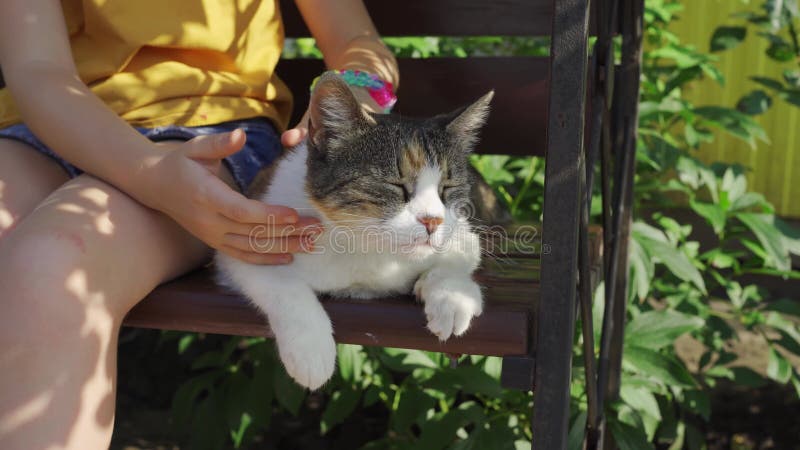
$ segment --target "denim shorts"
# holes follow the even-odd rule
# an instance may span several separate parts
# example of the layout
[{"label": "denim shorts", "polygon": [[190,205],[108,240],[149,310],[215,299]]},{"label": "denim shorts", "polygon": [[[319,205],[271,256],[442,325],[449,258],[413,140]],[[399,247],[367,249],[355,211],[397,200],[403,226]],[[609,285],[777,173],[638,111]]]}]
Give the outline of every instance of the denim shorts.
[{"label": "denim shorts", "polygon": [[[238,128],[242,129],[246,134],[246,143],[242,150],[224,159],[224,162],[230,171],[240,190],[244,192],[261,169],[271,164],[282,152],[280,137],[272,123],[266,118],[252,118],[221,123],[213,125],[192,127],[176,126],[167,126],[152,128],[135,128],[143,135],[154,142],[168,140],[189,140],[198,136],[232,131]],[[0,138],[9,138],[28,144],[39,152],[53,159],[63,167],[70,177],[75,177],[84,172],[59,156],[38,139],[25,124],[17,124],[0,130]]]}]

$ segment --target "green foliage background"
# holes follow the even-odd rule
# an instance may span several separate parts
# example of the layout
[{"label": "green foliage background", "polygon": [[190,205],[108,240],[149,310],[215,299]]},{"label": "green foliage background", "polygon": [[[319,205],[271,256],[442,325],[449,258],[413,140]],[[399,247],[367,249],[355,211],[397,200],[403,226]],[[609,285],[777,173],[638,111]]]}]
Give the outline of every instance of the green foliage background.
[{"label": "green foliage background", "polygon": [[[774,208],[759,194],[748,190],[744,167],[718,163],[703,165],[694,154],[699,145],[725,132],[755,146],[769,138],[752,117],[767,109],[775,97],[793,103],[800,97],[799,71],[788,71],[782,81],[753,77],[766,88],[749,94],[736,105],[694,105],[682,95],[684,87],[704,76],[724,84],[714,53],[727,50],[746,38],[745,26],[758,27],[758,37],[771,40],[770,55],[781,59],[800,58],[795,27],[800,19],[796,0],[764,1],[760,12],[741,16],[750,25],[718,30],[707,51],[687,46],[667,29],[683,9],[679,0],[647,0],[640,122],[635,185],[635,220],[630,247],[629,319],[626,328],[621,399],[609,406],[609,427],[622,450],[654,448],[655,444],[672,448],[704,449],[701,425],[711,416],[709,390],[722,380],[748,386],[772,383],[792,384],[800,395],[800,372],[789,363],[788,354],[800,355],[800,302],[772,297],[751,276],[797,278],[800,274],[792,270],[790,254],[800,254],[800,234],[774,215]],[[338,371],[321,393],[309,395],[288,379],[269,340],[251,338],[210,339],[202,335],[165,333],[162,343],[174,343],[179,357],[191,361],[192,375],[173,396],[174,424],[183,431],[190,448],[244,448],[274,433],[272,422],[293,420],[319,424],[316,433],[333,437],[349,422],[364,425],[358,445],[365,449],[521,449],[531,447],[530,411],[534,397],[529,393],[505,390],[499,385],[500,358],[462,356],[454,368],[445,355],[421,351],[339,345]],[[544,160],[503,156],[474,156],[472,161],[518,220],[541,218]],[[385,39],[397,55],[419,57],[520,54],[547,55],[547,41],[533,38],[453,38],[419,37]],[[725,350],[742,328],[760,334],[769,344],[768,379],[737,363],[737,355]],[[585,379],[581,362],[580,335],[576,335],[573,374],[570,449],[580,448],[586,416]],[[698,370],[691,372],[675,353],[674,340],[688,333],[705,347]],[[311,40],[290,41],[285,52],[288,57],[320,56]],[[595,296],[595,332],[599,333],[603,302],[601,285]],[[703,225],[713,238],[700,244],[690,223]],[[594,201],[593,216],[600,210]]]}]

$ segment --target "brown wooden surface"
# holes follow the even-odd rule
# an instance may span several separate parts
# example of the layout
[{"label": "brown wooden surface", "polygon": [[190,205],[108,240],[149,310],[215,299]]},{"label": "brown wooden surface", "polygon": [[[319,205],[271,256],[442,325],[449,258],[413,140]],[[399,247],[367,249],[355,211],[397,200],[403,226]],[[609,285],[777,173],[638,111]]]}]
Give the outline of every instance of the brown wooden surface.
[{"label": "brown wooden surface", "polygon": [[[526,353],[531,320],[535,310],[538,296],[539,257],[527,251],[519,252],[511,244],[507,252],[498,247],[495,251],[496,257],[485,257],[483,266],[476,274],[476,280],[484,289],[486,304],[483,315],[476,319],[468,332],[464,336],[442,343],[425,328],[426,321],[422,305],[409,296],[369,300],[337,299],[323,298],[323,305],[331,317],[338,342],[367,345],[413,348],[454,353],[498,355],[521,355]],[[263,316],[242,297],[213,283],[210,270],[203,269],[159,287],[129,313],[124,323],[128,326],[236,335],[273,337]],[[599,241],[596,230],[593,235],[591,255],[599,262]],[[511,226],[508,235],[513,242],[516,226]]]},{"label": "brown wooden surface", "polygon": [[[526,353],[528,321],[536,298],[537,284],[529,274],[538,273],[536,260],[520,259],[507,278],[498,272],[496,264],[477,276],[479,284],[492,286],[486,292],[487,301],[484,313],[465,336],[442,343],[425,328],[426,321],[422,306],[409,296],[371,300],[335,299],[323,298],[323,305],[331,317],[338,342],[367,345],[413,348],[458,353],[503,355]],[[244,298],[214,284],[209,270],[201,270],[167,284],[154,291],[129,314],[125,321],[125,325],[142,327],[250,336],[273,336],[265,319]]]},{"label": "brown wooden surface", "polygon": [[[495,93],[488,122],[483,130],[478,152],[493,154],[544,155],[547,117],[547,95],[548,58],[526,57],[471,58],[400,59],[401,84],[398,93],[397,113],[412,116],[429,116],[451,111],[470,103],[494,88]],[[295,112],[292,124],[302,115],[308,104],[308,87],[313,79],[325,69],[321,60],[298,59],[280,61],[278,68],[278,73],[295,95]]]},{"label": "brown wooden surface", "polygon": [[[553,17],[552,10],[552,0],[405,0],[401,2],[391,2],[384,0],[363,0],[377,29],[384,36],[546,36],[551,34]],[[280,0],[286,36],[291,37],[306,37],[310,34],[297,9],[294,0]],[[593,12],[597,7],[597,2],[592,2]],[[596,29],[592,22],[590,29]]]},{"label": "brown wooden surface", "polygon": [[[552,0],[404,0],[400,2],[391,2],[384,0],[363,0],[377,29],[383,36],[532,36],[549,35],[552,27]],[[309,32],[296,8],[294,0],[281,0],[280,3],[287,37],[301,37],[308,36]]]}]

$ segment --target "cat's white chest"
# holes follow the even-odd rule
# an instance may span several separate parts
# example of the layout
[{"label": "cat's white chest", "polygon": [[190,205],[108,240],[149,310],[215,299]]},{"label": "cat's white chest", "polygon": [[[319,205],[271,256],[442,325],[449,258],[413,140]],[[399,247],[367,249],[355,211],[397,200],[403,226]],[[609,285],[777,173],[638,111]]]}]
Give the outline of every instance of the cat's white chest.
[{"label": "cat's white chest", "polygon": [[299,254],[295,256],[294,268],[315,291],[343,297],[370,298],[382,295],[409,293],[413,285],[422,273],[431,267],[432,262],[424,259],[412,260],[404,256],[390,253],[362,253],[358,254],[340,253],[325,248],[315,254]]}]

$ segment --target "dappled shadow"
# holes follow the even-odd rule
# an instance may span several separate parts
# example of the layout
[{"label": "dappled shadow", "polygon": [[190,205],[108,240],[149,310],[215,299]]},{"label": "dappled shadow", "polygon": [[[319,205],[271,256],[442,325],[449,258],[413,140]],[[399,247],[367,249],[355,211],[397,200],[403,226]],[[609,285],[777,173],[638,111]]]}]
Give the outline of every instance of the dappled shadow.
[{"label": "dappled shadow", "polygon": [[[200,263],[207,254],[205,248],[167,218],[148,210],[117,190],[85,174],[69,182],[50,196],[0,243],[0,298],[4,312],[0,324],[0,371],[3,375],[3,389],[0,412],[0,448],[44,448],[49,446],[75,444],[73,430],[108,438],[113,425],[116,375],[116,344],[119,327],[127,310],[159,283],[186,271]],[[94,447],[90,443],[78,442],[86,448]]]}]

